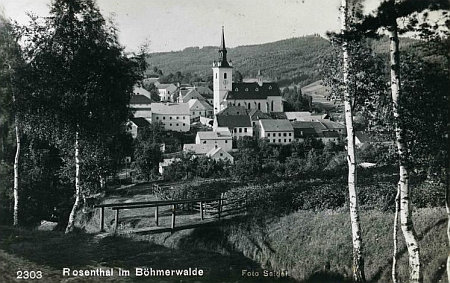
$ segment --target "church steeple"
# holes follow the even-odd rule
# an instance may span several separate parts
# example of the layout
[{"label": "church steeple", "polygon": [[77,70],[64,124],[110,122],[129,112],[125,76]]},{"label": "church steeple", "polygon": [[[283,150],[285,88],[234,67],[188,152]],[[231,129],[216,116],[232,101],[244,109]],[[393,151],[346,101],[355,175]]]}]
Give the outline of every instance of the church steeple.
[{"label": "church steeple", "polygon": [[227,52],[225,44],[224,29],[223,25],[222,28],[222,36],[220,48],[218,52],[219,52],[219,67],[231,67],[228,61],[227,60]]}]

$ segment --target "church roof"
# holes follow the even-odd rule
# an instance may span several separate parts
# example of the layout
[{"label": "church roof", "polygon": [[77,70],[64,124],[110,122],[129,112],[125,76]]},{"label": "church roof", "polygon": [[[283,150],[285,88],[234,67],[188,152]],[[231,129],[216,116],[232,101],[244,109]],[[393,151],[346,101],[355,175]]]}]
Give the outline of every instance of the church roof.
[{"label": "church roof", "polygon": [[232,90],[227,93],[226,98],[228,100],[234,100],[257,99],[266,99],[270,96],[282,96],[277,83],[264,83],[260,86],[259,84],[255,83],[232,83]]},{"label": "church roof", "polygon": [[216,114],[217,115],[238,115],[247,115],[248,113],[247,109],[245,107],[241,106],[228,106],[228,107]]}]

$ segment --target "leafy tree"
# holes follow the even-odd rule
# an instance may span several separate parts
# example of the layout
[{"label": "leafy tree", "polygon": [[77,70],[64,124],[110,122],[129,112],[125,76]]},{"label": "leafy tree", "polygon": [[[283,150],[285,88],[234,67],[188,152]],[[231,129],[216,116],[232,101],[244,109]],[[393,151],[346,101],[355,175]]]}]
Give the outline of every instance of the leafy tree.
[{"label": "leafy tree", "polygon": [[[107,24],[93,0],[70,1],[66,0],[57,0],[52,3],[49,17],[42,21],[36,17],[32,17],[30,24],[23,29],[28,67],[24,72],[23,93],[28,94],[23,104],[23,109],[35,114],[31,118],[35,125],[33,134],[43,136],[57,146],[63,154],[72,154],[74,173],[71,178],[75,186],[75,198],[65,233],[73,231],[75,215],[82,203],[82,197],[87,189],[83,183],[84,176],[82,175],[83,165],[89,163],[88,158],[96,158],[97,154],[91,155],[83,147],[93,143],[102,144],[106,137],[113,135],[122,128],[130,115],[128,106],[133,87],[140,77],[137,73],[142,65],[138,61],[126,57],[117,39],[116,30],[112,24]],[[67,162],[69,158],[65,155],[66,164],[71,167]],[[79,159],[83,155],[83,162]]]},{"label": "leafy tree", "polygon": [[13,195],[14,200],[13,211],[13,223],[15,226],[19,225],[19,161],[21,149],[21,136],[20,117],[17,108],[19,101],[17,86],[16,70],[19,69],[22,64],[20,49],[16,41],[16,36],[10,23],[0,13],[0,36],[2,39],[0,43],[0,103],[0,132],[2,133],[0,158],[0,162],[5,165],[8,163],[7,152],[12,145],[8,143],[8,136],[11,134],[10,130],[13,126],[15,134],[15,153],[13,167],[14,176]]},{"label": "leafy tree", "polygon": [[164,131],[164,126],[160,123],[154,123],[147,127],[139,130],[137,137],[134,144],[134,166],[137,170],[139,174],[145,178],[148,182],[152,176],[156,176],[158,173],[159,164],[162,160],[162,153],[160,147],[162,140],[162,134]]}]

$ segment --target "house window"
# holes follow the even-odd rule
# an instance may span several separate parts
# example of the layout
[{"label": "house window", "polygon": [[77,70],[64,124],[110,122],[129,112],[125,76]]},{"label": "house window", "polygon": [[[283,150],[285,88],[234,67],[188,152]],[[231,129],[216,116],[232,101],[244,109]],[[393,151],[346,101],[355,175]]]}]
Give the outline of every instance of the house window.
[{"label": "house window", "polygon": [[279,139],[279,143],[281,143],[281,139]]},{"label": "house window", "polygon": [[172,120],[172,116],[170,116],[169,119]]},{"label": "house window", "polygon": [[289,133],[289,135],[290,137],[292,133]]},{"label": "house window", "polygon": [[178,127],[179,125],[177,122],[176,126]]},{"label": "house window", "polygon": [[159,117],[156,117],[156,120],[159,120]]},{"label": "house window", "polygon": [[272,142],[275,143],[276,141],[276,139],[273,139]]},{"label": "house window", "polygon": [[179,119],[178,115],[176,118],[177,119]]},{"label": "house window", "polygon": [[184,119],[187,117],[183,116],[183,120]]},{"label": "house window", "polygon": [[226,143],[229,141],[225,140],[225,144]]},{"label": "house window", "polygon": [[283,133],[283,136],[286,137],[288,135],[285,133]]},{"label": "house window", "polygon": [[281,133],[278,133],[278,136],[281,137]]},{"label": "house window", "polygon": [[267,137],[270,137],[270,133],[269,134],[268,132]]},{"label": "house window", "polygon": [[165,120],[165,118],[167,117],[163,116],[163,120]]},{"label": "house window", "polygon": [[247,133],[247,128],[244,128],[244,132]]},{"label": "house window", "polygon": [[193,111],[193,115],[195,115],[195,111]]},{"label": "house window", "polygon": [[242,128],[239,128],[239,133],[242,133]]},{"label": "house window", "polygon": [[284,139],[285,144],[286,143],[286,139]]},{"label": "house window", "polygon": [[172,126],[172,123],[170,123],[170,126]]},{"label": "house window", "polygon": [[223,153],[220,153],[220,156],[223,156]]},{"label": "house window", "polygon": [[235,127],[234,129],[234,133],[237,133],[237,129]]}]

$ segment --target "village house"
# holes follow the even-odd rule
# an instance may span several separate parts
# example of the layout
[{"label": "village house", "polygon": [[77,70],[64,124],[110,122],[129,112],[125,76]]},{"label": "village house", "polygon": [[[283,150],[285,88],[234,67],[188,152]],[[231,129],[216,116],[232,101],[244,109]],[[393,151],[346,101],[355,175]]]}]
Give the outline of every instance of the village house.
[{"label": "village house", "polygon": [[262,139],[266,139],[271,144],[288,144],[294,141],[294,129],[289,121],[290,120],[272,119],[260,119],[259,122],[259,129],[260,135],[258,136]]},{"label": "village house", "polygon": [[152,112],[151,119],[152,123],[157,122],[162,122],[164,126],[165,130],[175,131],[182,132],[188,132],[190,129],[190,117],[189,104],[185,103],[176,104],[174,103],[152,103]]},{"label": "village house", "polygon": [[178,100],[180,103],[188,103],[190,100],[195,99],[205,101],[207,100],[199,93],[198,93],[196,89],[191,89],[189,90],[181,90],[179,95]]},{"label": "village house", "polygon": [[213,115],[213,110],[212,106],[208,104],[205,100],[192,99],[188,101],[190,111],[191,119],[192,120],[199,117],[212,117]]},{"label": "village house", "polygon": [[130,108],[134,113],[134,117],[136,118],[140,117],[147,118],[151,118],[152,116],[151,112],[152,100],[146,96],[141,94],[136,94],[131,96],[130,103]]},{"label": "village house", "polygon": [[161,102],[173,102],[173,97],[177,90],[177,86],[173,84],[158,84],[157,86]]},{"label": "village house", "polygon": [[136,138],[139,132],[140,131],[145,128],[148,127],[150,127],[151,124],[150,123],[147,119],[140,117],[136,118],[131,118],[129,122],[128,123],[128,130],[131,134],[133,138]]},{"label": "village house", "polygon": [[218,146],[219,146],[227,152],[232,150],[232,134],[228,131],[204,131],[200,132],[197,132],[195,143],[197,144],[210,145],[211,147]]},{"label": "village house", "polygon": [[323,143],[332,142],[338,143],[342,136],[333,128],[328,128],[323,122],[317,121],[296,121],[292,123],[294,130],[294,136],[296,141],[303,142],[308,138],[320,139]]},{"label": "village house", "polygon": [[217,161],[221,160],[225,161],[227,160],[231,162],[229,163],[234,163],[234,159],[232,155],[231,155],[219,146],[216,146],[207,153],[206,154],[207,157],[209,157],[214,160]]}]

